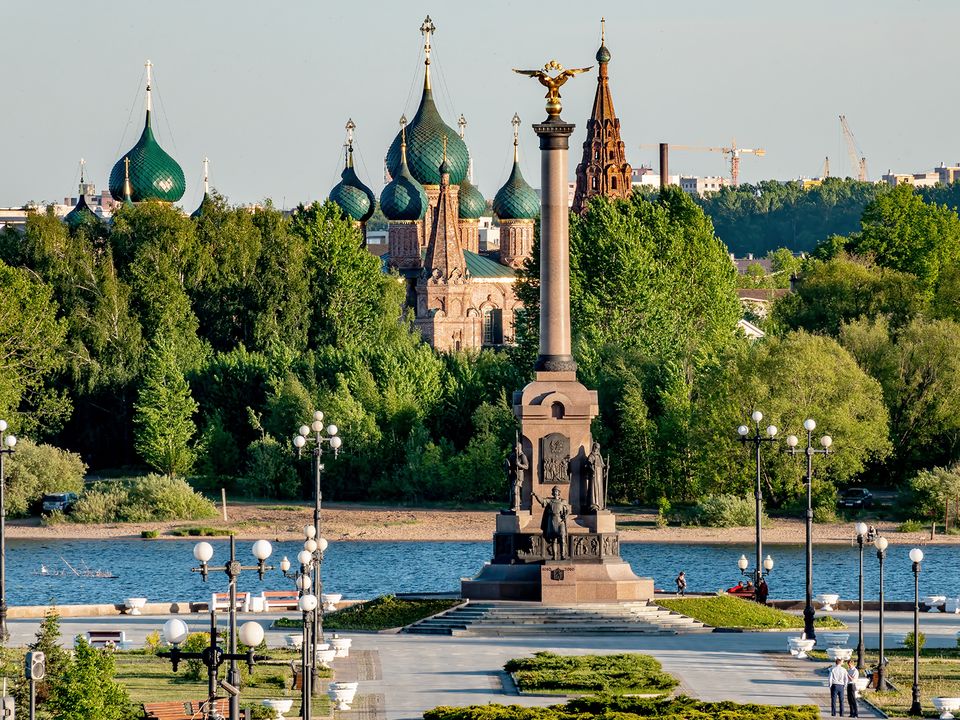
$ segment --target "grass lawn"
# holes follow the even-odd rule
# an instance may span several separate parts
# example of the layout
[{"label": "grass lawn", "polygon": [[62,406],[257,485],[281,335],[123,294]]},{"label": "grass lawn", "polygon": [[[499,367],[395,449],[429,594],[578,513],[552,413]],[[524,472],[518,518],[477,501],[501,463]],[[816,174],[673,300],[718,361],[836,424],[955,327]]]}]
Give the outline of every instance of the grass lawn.
[{"label": "grass lawn", "polygon": [[[921,703],[926,717],[939,717],[933,708],[931,697],[960,697],[960,649],[945,648],[941,649],[922,649],[920,660],[920,679]],[[889,662],[886,672],[887,680],[897,687],[896,691],[878,693],[871,689],[865,692],[865,697],[892,717],[906,717],[912,701],[913,663],[913,651],[908,649],[884,649]],[[876,649],[869,652],[867,663],[876,662]]]},{"label": "grass lawn", "polygon": [[536,653],[533,657],[512,659],[505,664],[504,669],[514,675],[520,691],[563,694],[577,694],[599,692],[618,694],[638,694],[667,693],[677,685],[677,679],[663,671],[660,663],[651,656],[633,653],[627,654],[562,656],[546,651]]},{"label": "grass lawn", "polygon": [[[657,600],[657,604],[665,608],[693,618],[710,626],[749,629],[781,629],[803,628],[804,621],[802,616],[727,595],[719,595],[710,597],[698,597]],[[829,616],[817,617],[815,623],[816,627],[827,628],[839,628],[846,627],[843,623]]]},{"label": "grass lawn", "polygon": [[[169,660],[149,654],[122,652],[116,652],[116,679],[125,685],[133,702],[138,705],[144,703],[184,700],[198,700],[207,697],[207,686],[205,670],[202,681],[191,681],[184,678],[185,663],[181,663],[178,673],[174,673]],[[300,691],[291,689],[292,673],[289,666],[291,660],[299,662],[299,653],[291,650],[269,650],[271,660],[258,663],[250,680],[245,683],[240,695],[240,708],[260,704],[260,700],[267,698],[289,698],[295,701],[290,715],[299,715]],[[330,714],[329,700],[325,694],[326,684],[322,682],[323,696],[315,697],[312,711],[317,715],[326,716]],[[225,675],[228,666],[225,662],[221,667],[221,676]],[[321,677],[330,677],[330,670],[321,670]]]},{"label": "grass lawn", "polygon": [[[323,615],[323,626],[325,630],[359,630],[376,631],[396,628],[405,626],[458,605],[462,601],[453,599],[419,600],[398,599],[390,594],[372,600],[345,608],[333,613]],[[275,623],[276,627],[302,628],[302,618],[283,618]]]}]

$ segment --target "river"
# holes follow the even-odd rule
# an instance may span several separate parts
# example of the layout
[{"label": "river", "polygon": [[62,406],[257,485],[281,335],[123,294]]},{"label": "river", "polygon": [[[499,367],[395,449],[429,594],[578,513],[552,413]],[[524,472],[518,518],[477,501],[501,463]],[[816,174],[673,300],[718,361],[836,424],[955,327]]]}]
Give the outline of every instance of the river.
[{"label": "river", "polygon": [[[7,596],[10,605],[117,603],[127,597],[142,596],[152,601],[199,601],[227,588],[222,571],[213,571],[207,583],[189,569],[195,564],[191,551],[196,539],[182,540],[115,539],[59,541],[15,539],[7,541]],[[382,542],[346,541],[330,543],[323,565],[324,589],[354,599],[398,592],[445,592],[459,589],[459,578],[474,575],[491,556],[491,542]],[[622,543],[620,552],[638,575],[653,577],[657,588],[673,591],[673,579],[682,568],[688,578],[688,591],[711,592],[734,585],[740,576],[736,563],[742,553],[752,560],[752,545]],[[855,546],[822,545],[814,548],[814,592],[837,592],[844,599],[857,597],[857,550]],[[925,546],[920,594],[960,595],[960,545]],[[776,565],[768,579],[771,599],[804,597],[804,549],[802,545],[765,545],[763,553],[772,555]],[[889,600],[912,600],[913,583],[908,546],[889,546],[885,566],[885,592]],[[255,571],[244,571],[238,582],[239,589],[252,591],[292,589],[292,582],[274,569],[260,582]],[[874,549],[865,547],[865,597],[876,598],[878,590],[878,563]],[[284,554],[295,563],[299,542],[276,543],[270,561],[277,565]],[[66,566],[65,562],[76,568],[102,569],[118,576],[114,579],[76,577]],[[229,553],[227,539],[213,538],[214,556],[211,564],[223,565]],[[245,564],[254,564],[250,541],[237,541],[237,554]],[[51,570],[65,570],[67,574],[55,576],[36,575],[42,564]]]}]

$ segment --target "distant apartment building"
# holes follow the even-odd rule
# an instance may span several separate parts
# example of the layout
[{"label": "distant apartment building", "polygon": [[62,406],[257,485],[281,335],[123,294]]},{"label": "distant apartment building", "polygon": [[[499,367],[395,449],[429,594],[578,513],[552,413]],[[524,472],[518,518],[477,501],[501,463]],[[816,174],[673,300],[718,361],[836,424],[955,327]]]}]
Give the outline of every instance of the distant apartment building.
[{"label": "distant apartment building", "polygon": [[932,187],[938,184],[948,184],[960,180],[960,166],[948,166],[942,163],[931,171],[920,173],[894,173],[891,169],[881,177],[881,182],[894,186],[907,184],[916,187]]},{"label": "distant apartment building", "polygon": [[728,178],[719,176],[708,176],[704,177],[694,176],[681,176],[679,182],[681,189],[685,192],[693,196],[702,196],[717,192],[724,187],[730,186],[731,182]]},{"label": "distant apartment building", "polygon": [[[660,174],[649,167],[641,166],[642,167],[632,169],[631,179],[634,187],[641,187],[658,188],[660,184]],[[668,185],[678,185],[680,181],[679,175],[668,175]]]}]

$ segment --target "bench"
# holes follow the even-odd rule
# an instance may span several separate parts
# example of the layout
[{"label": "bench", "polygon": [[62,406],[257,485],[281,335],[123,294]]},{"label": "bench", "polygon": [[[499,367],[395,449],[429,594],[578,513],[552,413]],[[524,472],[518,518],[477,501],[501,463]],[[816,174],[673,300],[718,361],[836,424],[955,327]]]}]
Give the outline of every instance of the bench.
[{"label": "bench", "polygon": [[261,595],[264,603],[265,611],[269,612],[272,609],[298,609],[299,594],[295,591],[263,591]]},{"label": "bench", "polygon": [[[229,610],[229,593],[214,593],[211,597],[209,609],[218,611],[223,610]],[[236,611],[249,612],[250,593],[246,592],[236,592]]]},{"label": "bench", "polygon": [[92,647],[103,648],[110,647],[123,648],[127,646],[125,636],[125,632],[121,630],[116,631],[112,630],[92,630],[85,633],[87,641]]},{"label": "bench", "polygon": [[[193,720],[206,715],[207,700],[199,700],[195,701],[182,701],[147,703],[142,704],[145,720]],[[225,699],[217,699],[215,704],[217,711],[221,716],[226,717],[229,712],[229,701]]]}]

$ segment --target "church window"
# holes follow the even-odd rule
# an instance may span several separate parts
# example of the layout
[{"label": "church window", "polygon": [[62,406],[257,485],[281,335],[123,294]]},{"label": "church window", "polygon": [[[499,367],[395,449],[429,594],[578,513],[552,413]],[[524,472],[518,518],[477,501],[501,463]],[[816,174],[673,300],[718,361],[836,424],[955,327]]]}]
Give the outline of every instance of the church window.
[{"label": "church window", "polygon": [[484,345],[499,345],[503,343],[503,334],[502,311],[501,309],[489,307],[483,310],[482,322],[483,342]]},{"label": "church window", "polygon": [[611,188],[616,190],[617,186],[617,180],[614,176],[611,179]]}]

